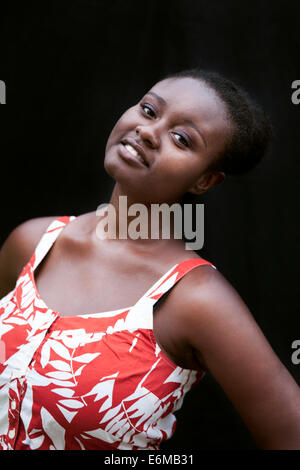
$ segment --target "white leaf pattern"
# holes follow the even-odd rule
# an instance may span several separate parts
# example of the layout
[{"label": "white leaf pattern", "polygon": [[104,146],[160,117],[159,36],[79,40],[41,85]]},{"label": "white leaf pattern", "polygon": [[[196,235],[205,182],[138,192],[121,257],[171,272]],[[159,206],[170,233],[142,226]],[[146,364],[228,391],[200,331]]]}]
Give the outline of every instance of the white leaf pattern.
[{"label": "white leaf pattern", "polygon": [[51,364],[54,368],[59,370],[62,371],[71,371],[71,367],[68,363],[58,360],[53,360],[55,361],[50,361],[49,364]]},{"label": "white leaf pattern", "polygon": [[10,318],[9,322],[14,324],[23,325],[27,324],[26,320],[16,317],[12,318]]},{"label": "white leaf pattern", "polygon": [[77,414],[77,411],[72,411],[68,410],[62,406],[58,404],[57,405],[57,406],[63,415],[66,420],[67,420],[69,424]]},{"label": "white leaf pattern", "polygon": [[65,400],[60,400],[60,403],[65,406],[71,408],[76,408],[74,409],[81,408],[85,405],[83,403],[78,400],[71,399],[67,399]]},{"label": "white leaf pattern", "polygon": [[72,374],[67,372],[64,372],[58,371],[56,372],[49,372],[45,374],[48,376],[56,379],[63,380],[67,380],[72,378]]},{"label": "white leaf pattern", "polygon": [[41,418],[44,431],[49,437],[51,439],[56,450],[63,450],[65,446],[65,430],[53,417],[43,406],[41,409]]},{"label": "white leaf pattern", "polygon": [[83,444],[81,442],[76,436],[75,439],[79,444],[81,449],[81,450],[85,450],[85,448]]},{"label": "white leaf pattern", "polygon": [[70,361],[70,354],[67,348],[60,343],[60,342],[50,339],[49,342],[50,347],[57,353],[55,354],[57,354],[65,359],[69,359]]},{"label": "white leaf pattern", "polygon": [[95,353],[93,354],[88,353],[75,357],[73,357],[73,360],[77,362],[84,363],[88,363],[92,361],[92,360],[100,355],[100,353]]},{"label": "white leaf pattern", "polygon": [[55,388],[57,389],[52,389],[52,393],[53,392],[61,396],[69,398],[73,396],[75,392],[74,390],[66,388]]},{"label": "white leaf pattern", "polygon": [[50,356],[50,346],[48,342],[44,344],[41,351],[41,364],[44,369],[49,360]]},{"label": "white leaf pattern", "polygon": [[84,365],[82,366],[80,366],[75,373],[74,376],[79,376],[84,368],[86,366]]},{"label": "white leaf pattern", "polygon": [[35,450],[40,448],[45,438],[45,436],[43,435],[38,437],[31,439],[30,440],[28,444],[29,444],[32,450]]}]

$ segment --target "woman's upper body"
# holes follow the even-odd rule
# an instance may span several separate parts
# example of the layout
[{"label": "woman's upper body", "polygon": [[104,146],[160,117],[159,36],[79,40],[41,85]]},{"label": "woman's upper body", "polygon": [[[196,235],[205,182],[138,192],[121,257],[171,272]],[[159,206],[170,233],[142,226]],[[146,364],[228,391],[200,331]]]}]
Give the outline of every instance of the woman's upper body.
[{"label": "woman's upper body", "polygon": [[[158,449],[161,441],[170,437],[175,430],[176,420],[173,412],[180,408],[185,394],[204,376],[204,371],[182,368],[162,351],[153,332],[157,332],[157,325],[153,325],[153,310],[163,296],[192,269],[209,263],[199,258],[187,259],[175,264],[149,285],[147,291],[130,301],[133,305],[112,310],[107,305],[106,310],[86,313],[87,299],[101,294],[97,310],[102,308],[109,292],[108,284],[99,282],[104,268],[98,260],[99,280],[95,272],[95,287],[85,272],[83,260],[79,264],[77,256],[89,251],[88,237],[82,238],[92,217],[59,217],[52,221],[19,275],[15,287],[0,300],[0,334],[6,349],[0,368],[0,445],[2,449],[26,450],[33,449],[96,449],[100,450],[107,449]],[[57,289],[57,298],[63,300],[60,307],[49,304],[40,295],[40,273],[46,274],[46,286]],[[116,270],[115,277],[110,279],[116,293],[120,276]],[[71,303],[77,300],[73,311],[66,311],[69,306],[67,291]],[[9,240],[2,251],[2,256],[10,245]],[[78,277],[69,279],[75,272],[82,273]],[[105,251],[104,244],[100,242],[99,250]],[[78,313],[77,307],[82,304],[84,310]],[[96,268],[95,259],[89,262]],[[78,245],[78,236],[82,239]]]},{"label": "woman's upper body", "polygon": [[[153,344],[143,342],[150,357],[151,371],[155,366],[154,357],[163,353],[175,367],[176,377],[167,371],[167,362],[158,362],[162,375],[151,382],[155,392],[146,397],[155,401],[161,392],[158,386],[172,383],[172,408],[184,391],[186,377],[202,376],[204,369],[212,374],[236,408],[260,448],[271,449],[300,449],[300,396],[299,387],[275,354],[247,307],[230,283],[213,266],[203,266],[199,256],[185,250],[182,240],[122,240],[98,239],[96,235],[97,217],[90,213],[82,215],[67,225],[33,276],[36,259],[32,254],[38,241],[52,219],[44,218],[30,220],[14,230],[2,248],[0,256],[0,283],[3,295],[17,284],[15,300],[11,299],[5,314],[10,315],[17,305],[37,298],[37,290],[41,296],[35,303],[47,318],[39,337],[42,349],[49,340],[45,334],[49,326],[52,342],[61,335],[54,326],[78,320],[83,312],[100,311],[104,320],[106,311],[134,304],[147,289],[167,272],[162,285],[171,292],[157,306],[153,318],[148,307],[142,308],[139,321],[146,319],[146,330],[153,328]],[[110,202],[120,216],[120,196],[127,196],[129,205],[141,202],[148,210],[152,204],[178,202],[187,193],[200,194],[223,181],[226,176],[222,168],[233,173],[248,169],[260,159],[265,147],[265,131],[262,116],[255,113],[235,85],[217,76],[205,74],[201,77],[174,77],[157,83],[138,103],[123,114],[114,127],[109,137],[105,152],[104,166],[107,172],[116,182]],[[36,356],[30,365],[30,379],[35,381],[34,366],[39,367],[39,385],[48,386],[49,379],[41,378],[41,372],[49,361]],[[200,267],[187,270],[181,278],[175,270],[170,281],[168,277],[176,262],[177,270],[193,257]],[[170,417],[170,410],[160,409],[161,434],[166,433],[164,426]],[[14,393],[25,393],[31,403],[30,387],[22,391],[22,384],[18,383],[20,387]],[[113,347],[104,341],[108,356],[115,353],[118,343]],[[37,345],[37,333],[33,334],[29,327],[29,343]],[[147,305],[158,298],[155,293],[153,299],[149,293],[143,299]],[[28,306],[23,313],[24,319],[30,318],[33,313]],[[105,337],[99,336],[93,345],[100,345]],[[134,338],[129,349],[136,354]],[[177,395],[175,383],[179,380],[181,388]],[[101,360],[101,351],[96,351],[96,360]],[[126,326],[127,318],[121,317],[121,324]],[[138,339],[145,339],[142,330]],[[128,308],[123,315],[132,314]],[[146,432],[139,427],[137,433]]]},{"label": "woman's upper body", "polygon": [[[269,449],[299,449],[299,387],[276,356],[257,324],[240,297],[219,271],[209,266],[191,270],[181,279],[155,311],[153,321],[153,335],[166,357],[183,369],[198,371],[209,371],[219,383],[240,414],[259,447]],[[177,245],[172,253],[161,254],[159,264],[146,262],[150,269],[145,271],[145,253],[121,257],[117,250],[105,252],[105,243],[102,244],[103,252],[99,258],[95,255],[89,237],[89,229],[94,223],[95,213],[88,213],[78,217],[66,226],[37,270],[35,280],[39,293],[48,306],[59,312],[63,318],[92,311],[109,311],[134,304],[141,294],[174,264],[172,260],[182,261],[198,257],[179,250]],[[13,231],[2,247],[0,259],[1,297],[13,288],[22,268],[31,257],[39,240],[47,228],[57,217],[31,219],[22,224]],[[126,275],[130,277],[143,268],[141,281],[126,283]],[[96,277],[91,274],[98,272]]]}]

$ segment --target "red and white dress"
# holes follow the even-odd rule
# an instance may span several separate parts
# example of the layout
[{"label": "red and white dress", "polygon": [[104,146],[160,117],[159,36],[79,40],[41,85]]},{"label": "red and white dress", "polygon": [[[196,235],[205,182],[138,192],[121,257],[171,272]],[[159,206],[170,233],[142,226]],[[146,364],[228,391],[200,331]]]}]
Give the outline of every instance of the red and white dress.
[{"label": "red and white dress", "polygon": [[202,259],[191,259],[178,263],[165,274],[131,307],[105,312],[63,317],[48,307],[38,294],[33,272],[45,256],[63,229],[75,216],[62,216],[51,223],[38,244],[30,260],[24,267],[18,278],[15,288],[0,300],[0,330],[1,344],[5,346],[5,354],[0,365],[0,449],[4,450],[76,450],[125,450],[158,449],[161,442],[171,437],[176,427],[175,411],[181,407],[185,395],[203,376],[205,372],[181,368],[169,360],[160,350],[153,333],[153,307],[159,299],[193,268],[210,263]]}]

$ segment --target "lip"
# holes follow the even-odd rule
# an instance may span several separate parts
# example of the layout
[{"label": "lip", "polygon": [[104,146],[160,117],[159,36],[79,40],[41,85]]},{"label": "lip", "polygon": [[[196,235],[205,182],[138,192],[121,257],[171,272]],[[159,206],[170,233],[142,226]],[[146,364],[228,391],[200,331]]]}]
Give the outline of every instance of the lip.
[{"label": "lip", "polygon": [[134,166],[136,166],[144,168],[149,168],[144,164],[135,156],[132,153],[128,151],[123,143],[120,143],[118,147],[118,152],[122,159],[123,159]]},{"label": "lip", "polygon": [[145,161],[146,163],[146,165],[143,164],[143,166],[149,167],[149,161],[142,146],[134,139],[132,138],[126,138],[121,141],[121,144],[125,145],[128,144],[132,146],[141,156]]}]

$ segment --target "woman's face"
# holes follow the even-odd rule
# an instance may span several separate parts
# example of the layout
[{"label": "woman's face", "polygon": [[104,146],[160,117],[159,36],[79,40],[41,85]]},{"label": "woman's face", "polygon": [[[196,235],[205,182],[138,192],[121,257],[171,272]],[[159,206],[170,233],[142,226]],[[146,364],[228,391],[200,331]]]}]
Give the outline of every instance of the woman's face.
[{"label": "woman's face", "polygon": [[[225,146],[231,130],[226,114],[225,106],[212,89],[202,82],[191,78],[177,78],[164,80],[154,85],[137,104],[127,110],[116,123],[107,141],[104,164],[107,173],[116,180],[124,192],[140,202],[149,203],[176,202],[187,192],[200,193],[208,180],[206,171],[208,167]],[[147,164],[140,163],[141,157]]]}]

